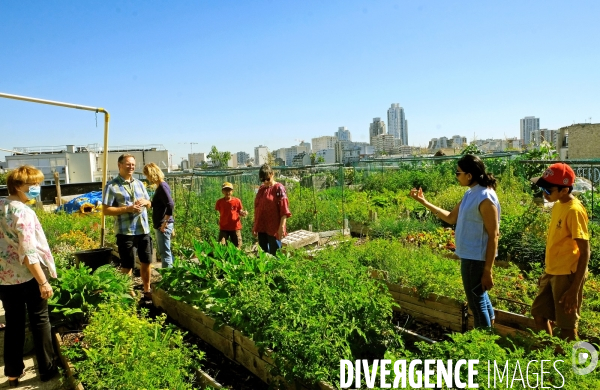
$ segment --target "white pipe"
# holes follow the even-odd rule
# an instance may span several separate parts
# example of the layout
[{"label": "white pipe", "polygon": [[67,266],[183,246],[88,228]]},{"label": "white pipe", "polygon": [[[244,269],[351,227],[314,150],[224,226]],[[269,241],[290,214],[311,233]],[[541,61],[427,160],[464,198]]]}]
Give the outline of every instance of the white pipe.
[{"label": "white pipe", "polygon": [[[23,96],[8,94],[0,92],[0,97],[4,98],[51,105],[90,111],[105,113],[104,140],[104,161],[103,174],[102,191],[106,186],[107,181],[108,161],[107,162],[108,155],[108,135],[109,121],[110,115],[104,108],[86,106],[69,103],[48,100]],[[104,247],[105,243],[105,231],[106,219],[104,213],[102,213],[101,224],[101,247]]]}]

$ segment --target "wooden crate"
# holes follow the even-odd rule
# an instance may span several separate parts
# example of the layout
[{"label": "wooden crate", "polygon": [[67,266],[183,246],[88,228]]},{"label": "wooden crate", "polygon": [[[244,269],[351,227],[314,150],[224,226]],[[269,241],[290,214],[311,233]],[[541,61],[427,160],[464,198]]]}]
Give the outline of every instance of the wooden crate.
[{"label": "wooden crate", "polygon": [[[154,305],[161,308],[181,325],[220,351],[231,360],[242,365],[266,383],[270,384],[277,380],[282,381],[288,389],[300,389],[309,390],[306,386],[296,383],[288,383],[281,377],[276,377],[271,374],[271,369],[275,364],[268,351],[261,355],[253,340],[247,337],[240,332],[226,325],[219,327],[215,326],[216,321],[201,311],[186,303],[171,298],[164,290],[157,289],[153,291],[152,298]],[[318,382],[319,390],[334,390],[332,386],[324,382]]]},{"label": "wooden crate", "polygon": [[287,236],[282,239],[282,245],[292,248],[298,248],[313,244],[319,243],[319,234],[305,230],[297,230],[299,231],[290,232]]}]

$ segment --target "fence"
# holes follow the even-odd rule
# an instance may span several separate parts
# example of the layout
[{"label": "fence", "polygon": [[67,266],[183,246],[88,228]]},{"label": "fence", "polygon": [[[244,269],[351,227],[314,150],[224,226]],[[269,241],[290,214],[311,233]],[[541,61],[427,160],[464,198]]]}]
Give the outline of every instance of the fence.
[{"label": "fence", "polygon": [[[336,164],[295,167],[275,167],[276,180],[284,184],[287,190],[293,216],[288,222],[288,230],[308,229],[311,227],[317,231],[343,229],[344,219],[349,218],[348,205],[352,202],[353,214],[357,213],[356,208],[363,208],[366,214],[370,206],[368,197],[356,198],[356,190],[368,189],[374,194],[379,187],[376,182],[384,183],[391,191],[406,190],[408,186],[424,184],[428,180],[438,181],[430,184],[439,191],[455,183],[456,161],[462,156],[445,156],[430,158],[385,159],[359,162],[349,167]],[[220,170],[202,170],[184,174],[170,175],[166,179],[171,186],[176,203],[178,224],[186,235],[182,241],[190,245],[192,237],[206,239],[218,236],[218,215],[214,209],[215,202],[222,196],[221,186],[224,181],[231,182],[234,187],[234,196],[240,199],[245,209],[250,212],[250,217],[242,221],[242,235],[244,240],[252,240],[252,219],[255,195],[261,183],[258,178],[259,167]],[[488,171],[499,177],[508,172],[525,179],[539,175],[555,160],[523,160],[517,155],[507,153],[481,156]],[[577,176],[585,178],[596,186],[600,181],[600,160],[568,160],[564,162],[572,166]],[[600,217],[600,204],[595,190],[581,195],[582,200],[591,211],[590,219],[597,221]],[[394,176],[403,175],[406,180],[393,180]],[[430,176],[423,176],[423,172],[431,172]],[[357,200],[363,204],[356,205]]]}]

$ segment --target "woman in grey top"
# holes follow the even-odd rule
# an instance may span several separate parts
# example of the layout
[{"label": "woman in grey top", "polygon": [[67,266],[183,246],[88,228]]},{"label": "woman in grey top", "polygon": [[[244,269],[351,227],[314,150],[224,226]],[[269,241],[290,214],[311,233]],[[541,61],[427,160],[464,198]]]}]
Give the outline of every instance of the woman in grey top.
[{"label": "woman in grey top", "polygon": [[492,267],[497,253],[501,207],[495,192],[496,180],[491,174],[485,172],[485,166],[481,159],[473,155],[465,155],[458,162],[456,177],[461,186],[469,187],[462,199],[450,212],[442,209],[432,204],[425,199],[421,188],[411,190],[410,196],[430,210],[439,218],[449,224],[456,225],[456,254],[461,258],[461,273],[464,287],[469,307],[473,313],[475,328],[491,327],[494,319],[494,311],[487,292],[493,287]]}]

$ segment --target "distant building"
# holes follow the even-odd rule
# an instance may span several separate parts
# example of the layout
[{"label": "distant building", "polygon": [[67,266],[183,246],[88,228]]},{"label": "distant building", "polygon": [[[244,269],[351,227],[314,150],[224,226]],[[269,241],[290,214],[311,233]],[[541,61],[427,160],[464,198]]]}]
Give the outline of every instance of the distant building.
[{"label": "distant building", "polygon": [[192,153],[188,154],[188,161],[191,167],[195,167],[199,166],[203,163],[206,163],[206,154],[204,153]]},{"label": "distant building", "polygon": [[389,134],[381,134],[376,136],[372,140],[372,144],[374,147],[376,154],[393,154],[396,145],[394,136]]},{"label": "distant building", "polygon": [[387,133],[394,136],[394,138],[402,140],[402,145],[408,145],[408,126],[407,121],[405,118],[404,108],[400,107],[398,103],[393,103],[389,109],[387,113],[388,117],[388,129]]},{"label": "distant building", "polygon": [[522,141],[525,146],[529,145],[532,142],[531,137],[531,133],[536,130],[539,130],[539,119],[532,116],[524,118],[520,120],[520,136]]},{"label": "distant building", "polygon": [[230,159],[228,160],[227,165],[230,168],[237,168],[238,166],[237,153],[231,153]]},{"label": "distant building", "polygon": [[289,148],[284,148],[286,149],[286,153],[284,157],[279,156],[285,161],[285,165],[287,166],[291,166],[292,164],[293,158],[297,155],[304,152],[310,155],[311,151],[311,143],[302,142],[298,145],[296,145]]},{"label": "distant building", "polygon": [[316,138],[312,138],[312,151],[316,152],[316,151],[324,149],[334,149],[335,147],[335,143],[337,140],[337,138],[333,136],[324,136]]},{"label": "distant building", "polygon": [[241,152],[237,152],[236,155],[238,166],[245,166],[249,160],[250,159],[250,155],[247,153],[243,151],[239,151]]},{"label": "distant building", "polygon": [[420,148],[418,147],[406,145],[403,145],[399,147],[399,154],[403,157],[407,157],[412,156],[419,153],[420,152]]},{"label": "distant building", "polygon": [[[12,149],[17,152],[10,156],[6,156],[6,163],[7,169],[13,169],[26,164],[34,166],[44,172],[44,180],[43,185],[55,185],[54,172],[58,172],[60,184],[95,182],[102,181],[104,160],[102,151],[95,145],[80,146],[70,145],[54,147],[16,147]],[[170,172],[168,152],[162,145],[149,145],[145,146],[116,147],[108,150],[108,177],[112,178],[119,174],[117,162],[119,156],[124,153],[131,153],[136,159],[136,173],[140,175],[145,164],[153,162],[166,172]]]},{"label": "distant building", "polygon": [[369,133],[370,139],[369,137],[370,143],[373,147],[374,145],[374,138],[377,136],[386,134],[386,129],[385,122],[381,121],[381,118],[378,117],[373,119],[373,121],[369,126]]},{"label": "distant building", "polygon": [[269,151],[268,147],[262,145],[258,145],[260,146],[254,148],[254,165],[257,166],[262,166],[262,165],[267,163],[268,159]]},{"label": "distant building", "polygon": [[482,151],[486,153],[499,152],[503,152],[509,149],[520,149],[520,140],[516,137],[512,138],[496,139],[479,139],[472,142]]},{"label": "distant building", "polygon": [[459,135],[454,135],[452,138],[452,145],[453,147],[462,149],[462,148],[467,146],[468,144],[467,142],[467,138]]},{"label": "distant building", "polygon": [[[582,123],[564,127],[559,129],[558,142],[557,141],[560,159],[596,159],[600,158],[600,143],[598,140],[600,133],[600,123],[595,124],[587,123]],[[600,179],[594,176],[593,180],[596,184]]]},{"label": "distant building", "polygon": [[427,149],[433,150],[444,149],[456,149],[460,150],[466,146],[467,146],[467,138],[459,135],[454,135],[451,139],[444,136],[437,138],[432,138],[429,142]]},{"label": "distant building", "polygon": [[292,161],[292,166],[306,166],[311,165],[310,153],[302,152],[294,157]]},{"label": "distant building", "polygon": [[537,146],[538,145],[545,141],[555,146],[556,147],[558,143],[558,137],[559,133],[558,130],[538,129],[540,130],[533,130],[530,135],[530,139],[533,144]]},{"label": "distant building", "polygon": [[440,137],[438,138],[433,138],[429,141],[428,148],[429,149],[444,149],[449,148],[448,143],[449,145],[448,138],[446,137]]},{"label": "distant building", "polygon": [[334,135],[339,141],[351,141],[351,135],[349,130],[345,127],[340,127],[339,126],[338,131],[335,132]]},{"label": "distant building", "polygon": [[355,143],[348,141],[337,141],[335,147],[335,162],[338,163],[347,164],[357,162],[360,160],[361,146]]},{"label": "distant building", "polygon": [[318,162],[320,156],[323,160],[322,164],[323,163],[328,164],[332,164],[336,162],[335,155],[335,149],[323,149],[315,152],[316,158]]}]

